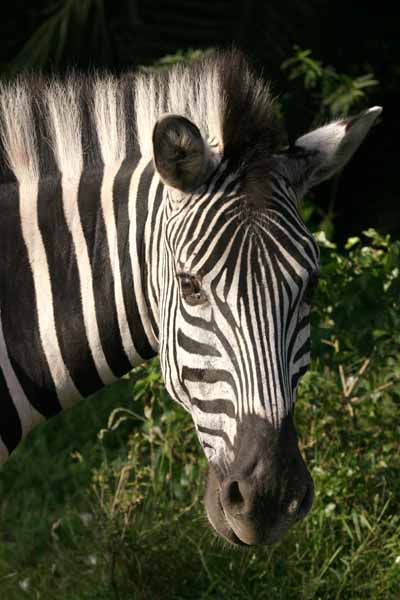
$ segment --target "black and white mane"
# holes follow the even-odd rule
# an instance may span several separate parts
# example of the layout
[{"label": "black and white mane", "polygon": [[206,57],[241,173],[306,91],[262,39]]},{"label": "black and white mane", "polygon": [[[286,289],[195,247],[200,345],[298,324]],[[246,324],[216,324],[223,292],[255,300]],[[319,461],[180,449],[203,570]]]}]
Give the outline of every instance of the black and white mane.
[{"label": "black and white mane", "polygon": [[152,130],[159,117],[165,113],[182,114],[196,123],[204,138],[218,146],[223,158],[255,172],[261,168],[265,175],[265,161],[277,147],[279,137],[273,114],[271,97],[268,87],[254,72],[242,54],[238,51],[218,52],[190,65],[179,64],[163,72],[126,74],[118,78],[111,75],[69,75],[63,80],[35,75],[23,76],[11,83],[3,83],[0,87],[0,182],[15,178],[45,177],[62,170],[64,176],[80,173],[83,167],[90,169],[117,162],[139,151],[141,155],[152,157]]}]

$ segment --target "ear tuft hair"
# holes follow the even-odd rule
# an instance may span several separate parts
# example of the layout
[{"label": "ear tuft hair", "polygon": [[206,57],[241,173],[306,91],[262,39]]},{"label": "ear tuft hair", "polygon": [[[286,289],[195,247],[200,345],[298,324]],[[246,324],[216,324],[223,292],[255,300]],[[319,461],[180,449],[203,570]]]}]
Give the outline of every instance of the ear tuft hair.
[{"label": "ear tuft hair", "polygon": [[336,121],[316,129],[298,138],[293,147],[277,156],[279,161],[284,164],[286,173],[299,198],[303,196],[310,188],[329,178],[342,169],[351,158],[371,128],[382,111],[382,107],[373,107],[356,116]]},{"label": "ear tuft hair", "polygon": [[208,177],[212,168],[212,159],[210,149],[203,139],[197,126],[188,119],[179,115],[165,115],[158,120],[153,131],[153,152],[155,166],[162,180],[168,185],[185,192],[192,192],[201,185]]}]

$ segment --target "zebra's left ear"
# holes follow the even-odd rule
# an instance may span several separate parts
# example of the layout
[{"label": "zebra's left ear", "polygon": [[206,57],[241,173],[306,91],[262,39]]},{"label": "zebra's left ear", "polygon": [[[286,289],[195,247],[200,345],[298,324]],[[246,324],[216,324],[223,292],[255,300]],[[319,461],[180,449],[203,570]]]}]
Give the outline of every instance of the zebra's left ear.
[{"label": "zebra's left ear", "polygon": [[284,164],[286,173],[299,198],[301,198],[307,190],[332,176],[338,171],[343,168],[355,152],[382,111],[382,107],[373,107],[354,117],[336,121],[316,129],[297,139],[294,145],[285,152]]},{"label": "zebra's left ear", "polygon": [[208,145],[203,138],[197,126],[188,119],[180,115],[168,114],[159,119],[153,130],[153,152],[155,166],[161,178],[166,184],[183,192],[192,192],[206,181],[212,169],[212,156]]}]

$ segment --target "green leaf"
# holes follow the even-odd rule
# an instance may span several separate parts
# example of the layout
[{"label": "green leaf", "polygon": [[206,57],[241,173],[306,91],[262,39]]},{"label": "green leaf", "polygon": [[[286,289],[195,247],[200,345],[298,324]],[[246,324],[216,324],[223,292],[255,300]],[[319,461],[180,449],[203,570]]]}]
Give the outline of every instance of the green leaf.
[{"label": "green leaf", "polygon": [[348,250],[350,249],[360,242],[360,238],[356,236],[348,238],[348,239],[345,245],[345,249]]}]

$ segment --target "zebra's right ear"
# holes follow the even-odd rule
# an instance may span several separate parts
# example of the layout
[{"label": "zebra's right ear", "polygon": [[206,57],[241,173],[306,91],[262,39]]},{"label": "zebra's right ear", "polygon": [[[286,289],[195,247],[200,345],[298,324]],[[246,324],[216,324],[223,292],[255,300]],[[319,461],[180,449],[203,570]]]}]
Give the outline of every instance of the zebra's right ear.
[{"label": "zebra's right ear", "polygon": [[153,151],[155,167],[164,183],[183,192],[191,192],[203,184],[210,174],[213,167],[212,156],[208,145],[203,138],[197,126],[188,119],[180,115],[168,114],[158,120],[153,131]]}]

